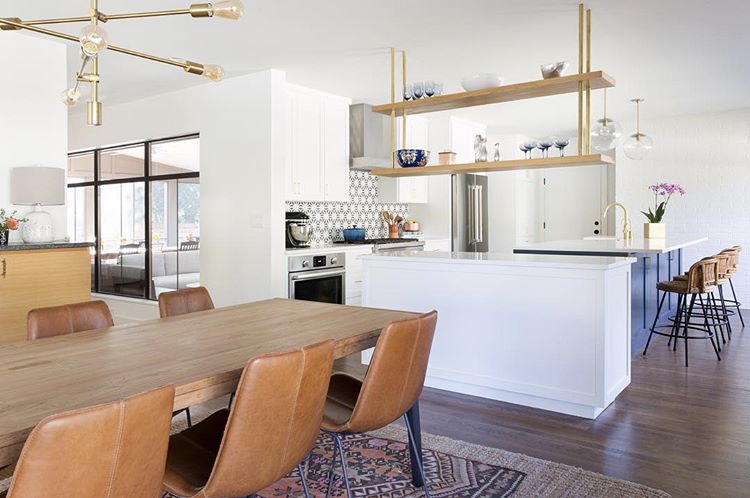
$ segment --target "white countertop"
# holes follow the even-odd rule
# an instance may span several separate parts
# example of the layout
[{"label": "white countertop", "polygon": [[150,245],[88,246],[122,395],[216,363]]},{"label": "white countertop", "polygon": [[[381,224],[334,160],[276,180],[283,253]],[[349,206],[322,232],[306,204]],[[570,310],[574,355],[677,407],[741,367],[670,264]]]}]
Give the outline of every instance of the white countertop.
[{"label": "white countertop", "polygon": [[707,241],[707,237],[688,239],[682,239],[670,237],[663,239],[650,239],[636,238],[630,241],[618,240],[604,237],[600,238],[591,238],[584,240],[565,240],[537,243],[516,247],[514,251],[529,250],[552,254],[559,253],[589,253],[593,255],[603,253],[609,253],[636,254],[643,253],[662,254],[694,245]]},{"label": "white countertop", "polygon": [[535,255],[504,253],[481,253],[426,251],[388,251],[372,255],[368,254],[361,257],[362,261],[382,261],[386,260],[402,263],[440,263],[532,267],[569,268],[603,270],[607,270],[634,263],[637,259],[629,257],[579,256]]}]

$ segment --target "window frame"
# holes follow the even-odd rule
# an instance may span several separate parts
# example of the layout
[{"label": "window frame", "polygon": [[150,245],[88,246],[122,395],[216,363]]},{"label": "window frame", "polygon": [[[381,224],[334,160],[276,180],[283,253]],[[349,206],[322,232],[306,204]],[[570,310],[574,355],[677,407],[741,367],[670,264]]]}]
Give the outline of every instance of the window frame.
[{"label": "window frame", "polygon": [[[151,261],[152,253],[151,226],[151,183],[155,181],[162,181],[200,178],[200,171],[185,173],[151,175],[151,151],[153,145],[197,139],[201,139],[199,133],[189,134],[134,142],[103,147],[79,150],[68,153],[68,158],[89,155],[93,155],[94,181],[67,183],[67,188],[94,187],[94,270],[92,292],[100,294],[109,295],[132,299],[157,300],[152,295],[152,285]],[[100,219],[100,187],[108,185],[117,185],[143,182],[145,191],[144,199],[145,253],[144,272],[147,279],[145,297],[136,297],[102,291],[100,286],[101,258],[100,236],[101,232]],[[122,149],[132,148],[142,146],[144,150],[144,168],[143,175],[119,179],[100,179],[100,162],[101,154]]]}]

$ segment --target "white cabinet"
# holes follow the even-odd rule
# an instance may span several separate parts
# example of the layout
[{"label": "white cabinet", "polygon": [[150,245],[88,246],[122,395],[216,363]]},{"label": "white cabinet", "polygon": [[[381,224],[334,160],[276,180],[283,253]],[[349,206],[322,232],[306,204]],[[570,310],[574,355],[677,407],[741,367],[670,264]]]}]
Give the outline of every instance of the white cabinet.
[{"label": "white cabinet", "polygon": [[[424,177],[385,178],[381,176],[378,180],[379,196],[380,201],[384,203],[428,203],[429,179]],[[407,117],[407,140],[408,148],[422,149],[429,150],[429,130],[428,121],[421,117]],[[400,117],[397,121],[397,149],[402,148],[402,120]]]},{"label": "white cabinet", "polygon": [[286,166],[286,200],[330,201],[349,201],[349,110],[350,100],[297,86],[288,85],[288,124]]},{"label": "white cabinet", "polygon": [[452,243],[451,239],[445,238],[447,239],[435,239],[425,240],[424,251],[433,251],[450,252],[451,250]]},{"label": "white cabinet", "polygon": [[372,253],[372,246],[366,246],[353,249],[347,249],[346,254],[346,263],[345,267],[346,271],[345,284],[345,304],[350,305],[361,305],[361,300],[363,280],[362,281],[363,265],[361,258],[362,255]]}]

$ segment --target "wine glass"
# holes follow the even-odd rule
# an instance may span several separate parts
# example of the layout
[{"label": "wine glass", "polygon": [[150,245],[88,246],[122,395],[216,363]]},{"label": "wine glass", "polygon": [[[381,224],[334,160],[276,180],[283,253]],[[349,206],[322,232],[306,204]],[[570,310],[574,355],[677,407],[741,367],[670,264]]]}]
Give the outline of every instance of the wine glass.
[{"label": "wine glass", "polygon": [[436,82],[435,85],[435,96],[439,96],[443,94],[444,87],[442,82]]},{"label": "wine glass", "polygon": [[554,143],[555,147],[559,149],[560,153],[560,157],[564,157],[564,149],[570,144],[570,140],[566,138],[559,138],[554,141]]},{"label": "wine glass", "polygon": [[545,138],[539,142],[538,146],[542,152],[543,157],[548,158],[549,156],[548,150],[554,145],[554,139],[552,138]]},{"label": "wine glass", "polygon": [[524,144],[519,145],[519,149],[524,153],[524,159],[527,159],[527,155],[529,152],[529,150],[526,143],[522,143]]},{"label": "wine glass", "polygon": [[413,93],[414,99],[419,99],[423,97],[425,92],[424,83],[422,82],[415,82],[413,85]]},{"label": "wine glass", "polygon": [[524,143],[524,147],[528,150],[529,154],[529,155],[528,159],[532,159],[532,152],[537,146],[537,142],[535,141],[532,141]]},{"label": "wine glass", "polygon": [[404,96],[403,94],[404,101],[408,101],[414,98],[413,91],[413,85],[411,84],[406,84],[404,87]]},{"label": "wine glass", "polygon": [[425,93],[426,97],[431,97],[435,94],[436,88],[436,86],[435,81],[431,80],[425,80],[424,85]]}]

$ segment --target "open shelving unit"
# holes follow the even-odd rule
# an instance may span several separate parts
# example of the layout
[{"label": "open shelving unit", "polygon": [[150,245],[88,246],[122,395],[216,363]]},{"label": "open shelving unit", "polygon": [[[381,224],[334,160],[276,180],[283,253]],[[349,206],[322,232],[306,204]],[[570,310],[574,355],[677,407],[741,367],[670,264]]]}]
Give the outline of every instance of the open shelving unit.
[{"label": "open shelving unit", "polygon": [[[591,71],[591,10],[578,5],[578,73],[571,75],[519,83],[467,92],[462,92],[408,101],[396,101],[396,72],[395,49],[391,48],[391,103],[373,106],[374,112],[391,116],[391,138],[392,168],[373,169],[370,174],[383,177],[413,177],[435,175],[505,171],[532,169],[614,164],[614,160],[606,155],[591,153],[591,91],[615,87],[616,81],[606,71]],[[404,121],[402,143],[407,143],[405,122],[408,115],[421,114],[567,94],[578,94],[578,154],[573,156],[441,165],[410,168],[397,167],[395,160],[395,119],[400,116]],[[402,51],[402,65],[403,87],[406,88],[406,52]]]},{"label": "open shelving unit", "polygon": [[453,164],[405,168],[384,168],[371,170],[370,174],[383,177],[413,177],[452,174],[509,171],[593,165],[599,165],[614,164],[614,159],[606,155],[598,154],[589,154],[591,155],[512,160],[474,163]]}]

